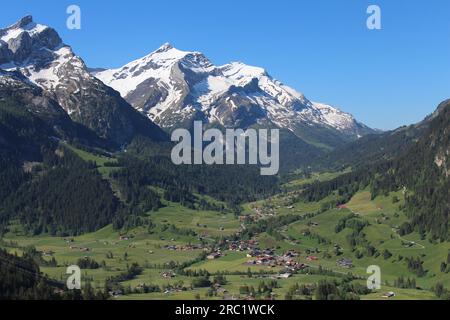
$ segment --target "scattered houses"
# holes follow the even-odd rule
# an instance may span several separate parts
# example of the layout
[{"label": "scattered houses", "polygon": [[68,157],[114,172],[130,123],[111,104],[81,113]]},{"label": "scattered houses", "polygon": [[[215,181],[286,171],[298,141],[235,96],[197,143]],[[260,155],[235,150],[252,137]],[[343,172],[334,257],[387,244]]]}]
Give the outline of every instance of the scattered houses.
[{"label": "scattered houses", "polygon": [[88,252],[91,250],[87,247],[81,247],[73,246],[69,246],[69,249],[72,250],[80,250],[82,252]]},{"label": "scattered houses", "polygon": [[200,244],[188,244],[186,245],[166,245],[162,247],[162,248],[166,250],[179,251],[188,251],[204,249],[206,248],[204,245]]},{"label": "scattered houses", "polygon": [[267,217],[271,217],[275,216],[275,212],[276,213],[274,209],[270,207],[255,207],[254,209],[255,215],[253,219],[255,221],[256,221],[267,218]]},{"label": "scattered houses", "polygon": [[247,264],[252,265],[264,266],[271,267],[284,267],[285,274],[290,273],[306,268],[306,265],[295,260],[295,258],[299,256],[299,253],[293,250],[289,250],[282,255],[277,255],[273,249],[267,249],[263,250],[255,249],[248,253],[246,257],[250,257],[255,258],[247,261]]},{"label": "scattered houses", "polygon": [[233,251],[244,251],[256,249],[259,243],[257,241],[253,240],[247,240],[245,241],[228,241],[228,250]]}]

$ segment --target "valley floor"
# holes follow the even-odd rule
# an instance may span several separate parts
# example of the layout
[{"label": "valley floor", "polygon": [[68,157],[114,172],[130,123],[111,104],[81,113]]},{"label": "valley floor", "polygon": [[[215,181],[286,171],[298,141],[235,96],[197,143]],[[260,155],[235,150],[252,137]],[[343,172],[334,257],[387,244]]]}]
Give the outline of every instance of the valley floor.
[{"label": "valley floor", "polygon": [[[447,259],[450,244],[434,242],[415,233],[404,236],[398,235],[398,226],[407,219],[400,209],[403,200],[401,192],[371,200],[369,191],[363,191],[356,194],[345,206],[325,208],[329,198],[316,203],[299,202],[288,192],[263,201],[246,204],[240,216],[212,211],[191,210],[174,203],[167,202],[165,207],[156,212],[149,212],[147,218],[153,223],[122,232],[115,231],[110,225],[96,232],[74,237],[31,236],[24,234],[20,225],[12,224],[9,233],[2,239],[0,244],[10,252],[20,254],[32,245],[39,251],[41,270],[51,278],[64,282],[67,277],[66,268],[88,258],[98,263],[95,269],[82,269],[82,283],[88,282],[95,288],[103,289],[106,281],[112,281],[116,289],[109,292],[116,299],[312,299],[320,298],[313,292],[323,280],[342,282],[344,278],[350,284],[365,288],[368,275],[367,268],[372,265],[380,266],[382,289],[359,293],[361,299],[421,299],[438,299],[431,289],[439,282],[448,288],[450,284],[450,272],[441,269],[441,263]],[[350,216],[365,224],[355,244],[350,245],[352,227],[348,224],[338,231],[337,226]],[[251,238],[239,239],[246,228],[251,228],[265,220],[275,222],[275,227],[255,232]],[[120,278],[134,262],[141,267],[139,273]],[[407,264],[410,258],[419,259],[422,265],[421,273]],[[396,295],[388,298],[382,296],[389,291]],[[363,248],[373,247],[374,251],[369,254]],[[197,281],[207,275],[207,283]],[[408,280],[414,279],[414,286]]]}]

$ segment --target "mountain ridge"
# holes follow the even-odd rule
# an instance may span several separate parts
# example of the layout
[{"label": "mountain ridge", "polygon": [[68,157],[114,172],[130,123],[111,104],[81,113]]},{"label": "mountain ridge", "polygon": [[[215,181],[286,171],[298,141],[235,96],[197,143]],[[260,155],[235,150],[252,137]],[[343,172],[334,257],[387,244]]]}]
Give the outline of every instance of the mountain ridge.
[{"label": "mountain ridge", "polygon": [[82,58],[76,55],[69,46],[65,44],[53,28],[35,23],[31,16],[26,16],[14,24],[4,29],[0,29],[0,69],[18,72],[30,81],[52,95],[70,117],[74,121],[82,124],[94,131],[102,138],[112,141],[119,147],[127,143],[137,134],[141,134],[157,140],[167,140],[166,134],[157,126],[137,112],[116,92],[91,75]]},{"label": "mountain ridge", "polygon": [[354,140],[368,133],[376,133],[376,131],[356,121],[353,116],[329,105],[310,101],[302,94],[271,77],[265,69],[248,65],[241,62],[234,62],[216,67],[203,53],[196,51],[184,51],[174,48],[170,43],[165,43],[160,48],[141,58],[132,61],[119,68],[93,71],[93,75],[118,91],[134,107],[164,128],[170,129],[195,119],[203,120],[208,123],[216,122],[225,127],[246,127],[267,121],[281,128],[287,129],[302,138],[301,129],[304,125],[330,130],[335,136],[340,136],[345,140]]}]

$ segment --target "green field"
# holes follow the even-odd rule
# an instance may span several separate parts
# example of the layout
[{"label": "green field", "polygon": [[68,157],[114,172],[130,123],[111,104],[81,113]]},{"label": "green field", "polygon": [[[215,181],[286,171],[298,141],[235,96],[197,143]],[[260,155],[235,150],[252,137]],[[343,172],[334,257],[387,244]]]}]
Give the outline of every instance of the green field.
[{"label": "green field", "polygon": [[[75,237],[30,236],[24,233],[20,225],[12,224],[9,231],[2,240],[1,246],[20,255],[27,246],[35,246],[40,252],[47,253],[43,260],[50,261],[54,256],[58,266],[41,265],[41,270],[50,277],[60,281],[66,281],[66,267],[88,256],[103,265],[97,269],[82,269],[82,280],[90,282],[94,287],[101,289],[107,279],[125,272],[131,263],[138,263],[142,268],[142,272],[131,279],[123,281],[119,284],[129,292],[114,299],[217,299],[246,296],[241,293],[241,286],[258,287],[262,281],[271,281],[284,269],[280,266],[272,267],[248,264],[247,251],[237,252],[224,249],[221,258],[193,261],[212,249],[221,239],[242,231],[243,223],[232,213],[188,209],[176,203],[165,202],[164,207],[155,212],[150,212],[145,216],[154,226],[150,229],[144,226],[125,231],[113,230],[111,224],[95,232]],[[408,219],[400,209],[404,199],[401,192],[371,200],[369,191],[360,191],[346,204],[346,208],[333,208],[326,210],[319,210],[323,204],[331,200],[333,195],[317,203],[296,202],[290,193],[281,194],[265,200],[244,205],[243,215],[256,216],[257,207],[271,208],[272,217],[295,215],[304,218],[277,229],[277,237],[264,231],[255,235],[254,240],[258,241],[261,248],[274,248],[276,253],[281,255],[288,250],[295,250],[300,253],[295,261],[309,265],[311,270],[327,269],[333,271],[332,275],[309,273],[294,274],[289,279],[277,279],[277,287],[272,289],[272,297],[282,300],[293,284],[313,285],[324,279],[338,279],[350,273],[362,280],[354,280],[362,285],[367,275],[366,270],[369,265],[380,265],[383,288],[360,297],[363,299],[383,299],[383,292],[394,291],[397,295],[391,299],[437,299],[430,290],[438,281],[450,287],[450,274],[441,272],[440,265],[447,257],[449,248],[448,243],[437,243],[421,238],[419,234],[413,233],[403,237],[398,235],[397,227]],[[363,231],[365,240],[377,249],[378,255],[356,257],[355,247],[349,246],[348,237],[352,231],[348,226],[337,233],[335,229],[339,221],[352,213],[358,220],[368,222]],[[200,272],[205,270],[210,273],[212,279],[215,274],[224,273],[227,281],[217,293],[209,294],[209,288],[198,288],[191,286],[195,277],[176,272],[193,271]],[[408,270],[406,257],[421,257],[426,274],[419,276]],[[394,283],[399,277],[414,278],[419,289],[395,288]],[[159,292],[133,292],[143,284],[161,287]],[[335,262],[342,258],[352,259],[353,267],[349,269],[338,266]],[[101,167],[109,158],[87,156]],[[175,272],[176,264],[188,263],[184,270]],[[205,248],[185,249],[189,244],[202,244]],[[385,249],[392,253],[392,257],[386,258],[381,254]],[[164,278],[162,273],[172,271],[174,277]],[[340,256],[335,253],[335,246],[340,247]],[[315,215],[309,218],[302,217],[307,213]],[[311,261],[308,256],[315,256],[316,260]],[[393,196],[400,200],[394,203]],[[176,246],[172,251],[167,247]],[[128,239],[119,239],[124,235]]]}]

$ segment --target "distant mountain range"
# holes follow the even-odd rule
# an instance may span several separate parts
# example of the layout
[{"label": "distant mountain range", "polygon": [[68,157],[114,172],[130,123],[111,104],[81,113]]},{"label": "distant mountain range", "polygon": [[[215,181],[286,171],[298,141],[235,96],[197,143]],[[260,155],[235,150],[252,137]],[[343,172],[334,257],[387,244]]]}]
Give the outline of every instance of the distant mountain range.
[{"label": "distant mountain range", "polygon": [[26,16],[10,27],[0,30],[0,69],[4,70],[0,80],[6,83],[6,72],[21,76],[23,80],[43,90],[46,95],[62,108],[71,120],[93,131],[99,138],[104,139],[119,147],[124,146],[137,135],[144,135],[156,141],[168,140],[166,132],[178,127],[190,128],[194,120],[201,120],[208,124],[221,127],[246,128],[253,126],[276,127],[282,129],[286,148],[292,149],[292,154],[317,154],[369,134],[378,132],[356,121],[353,116],[326,104],[312,102],[302,94],[274,79],[262,68],[248,66],[242,63],[232,63],[222,66],[214,66],[202,53],[181,51],[166,43],[157,50],[118,69],[109,70],[88,68],[82,59],[73,53],[72,49],[64,43],[53,28],[33,22],[32,16]]},{"label": "distant mountain range", "polygon": [[[240,62],[235,62],[221,66],[216,66],[200,52],[181,51],[166,43],[157,50],[142,58],[131,62],[120,68],[107,70],[96,70],[91,73],[101,81],[117,90],[131,105],[165,129],[183,126],[189,126],[192,120],[198,119],[208,123],[216,123],[222,126],[245,128],[256,124],[271,125],[288,130],[307,141],[309,136],[302,131],[325,130],[345,140],[352,140],[375,131],[356,121],[353,116],[326,104],[312,102],[302,94],[271,77],[264,69],[247,65]],[[333,144],[325,139],[321,143]]]}]

